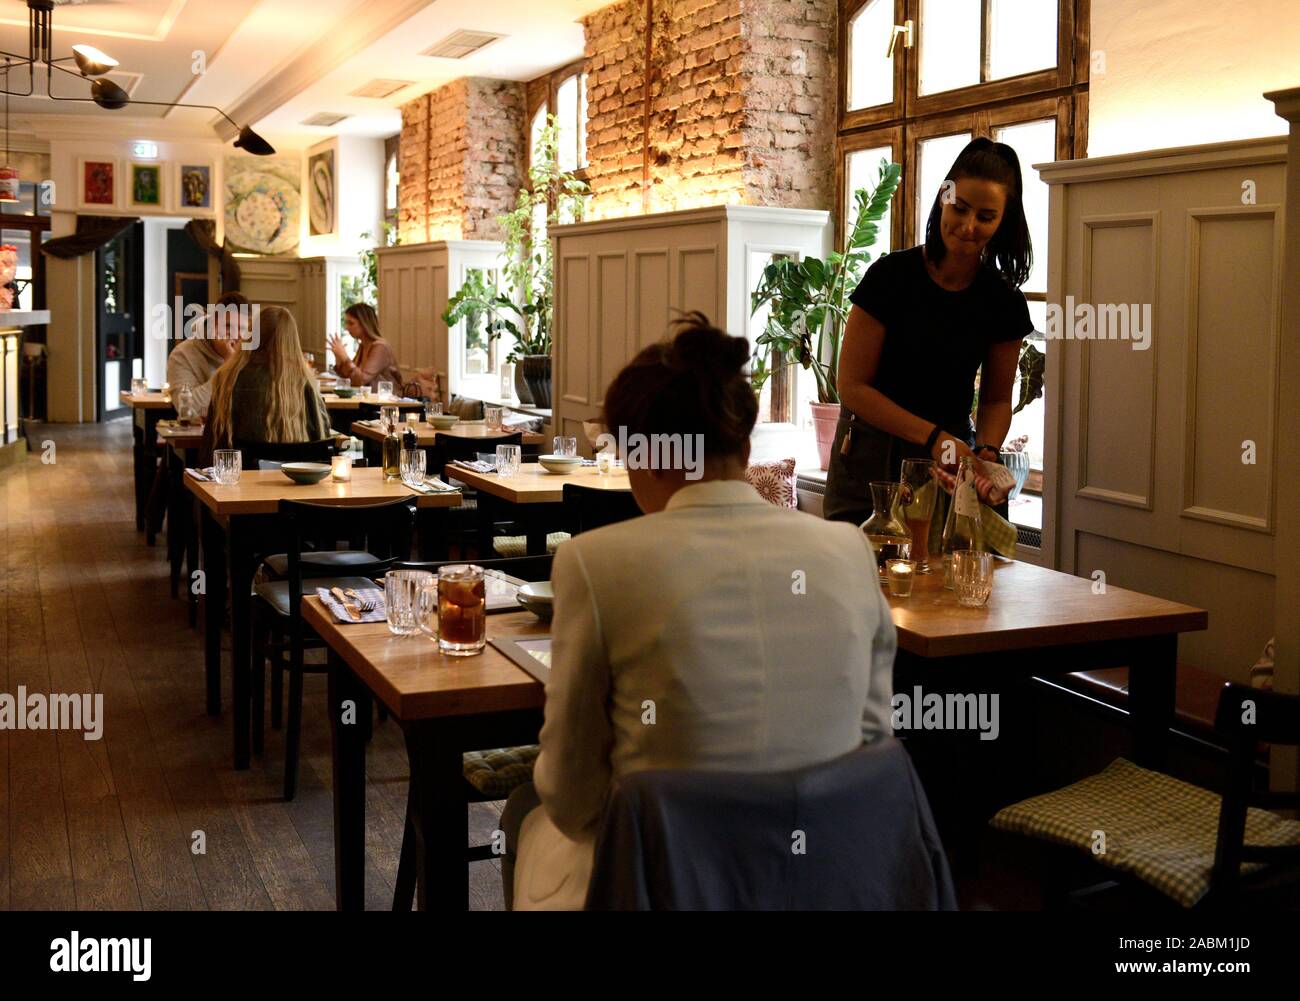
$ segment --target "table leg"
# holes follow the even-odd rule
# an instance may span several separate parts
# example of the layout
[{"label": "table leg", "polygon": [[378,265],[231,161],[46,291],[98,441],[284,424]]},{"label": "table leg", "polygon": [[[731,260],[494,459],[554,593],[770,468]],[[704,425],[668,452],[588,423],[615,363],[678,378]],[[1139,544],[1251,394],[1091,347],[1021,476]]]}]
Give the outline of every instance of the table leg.
[{"label": "table leg", "polygon": [[410,774],[414,837],[417,906],[419,910],[466,911],[468,904],[469,871],[465,855],[468,808],[464,785],[461,747],[448,723],[423,722],[406,726],[406,737]]},{"label": "table leg", "polygon": [[524,522],[526,534],[526,553],[530,556],[546,555],[547,550],[547,539],[546,520],[542,515],[542,511],[532,510],[528,505],[520,505],[520,511]]},{"label": "table leg", "polygon": [[250,593],[254,571],[251,545],[253,534],[252,526],[244,524],[244,519],[231,516],[229,531],[229,562],[231,621],[232,720],[234,767],[239,770],[248,768],[250,759],[251,653]]},{"label": "table leg", "polygon": [[418,542],[418,558],[424,561],[444,561],[448,559],[447,522],[447,508],[416,508],[416,519]]},{"label": "table leg", "polygon": [[184,489],[183,476],[183,462],[176,449],[168,448],[166,452],[167,469],[169,484],[166,541],[170,567],[170,595],[175,600],[179,594],[179,585],[184,551],[185,535],[181,523],[186,502],[191,495]]},{"label": "table leg", "polygon": [[1132,654],[1129,670],[1129,706],[1135,734],[1135,756],[1137,763],[1149,769],[1162,770],[1166,765],[1169,732],[1174,721],[1176,695],[1177,633],[1131,641]]},{"label": "table leg", "polygon": [[143,514],[147,545],[153,546],[156,540],[152,520],[149,515],[148,502],[157,475],[158,455],[156,447],[157,439],[157,422],[161,416],[161,412],[154,410],[144,410],[143,454],[144,500]]},{"label": "table leg", "polygon": [[[198,501],[183,488],[183,481],[179,491],[183,495],[182,510],[183,514],[182,519],[185,542],[186,584],[189,624],[193,629],[197,620],[198,596],[194,588],[194,573],[199,567],[199,530],[200,516],[197,509]],[[187,448],[184,459],[184,467],[192,467],[197,465],[197,450]],[[184,476],[182,469],[182,482]]]},{"label": "table leg", "polygon": [[341,911],[364,911],[365,793],[365,741],[359,721],[370,718],[372,697],[343,661],[331,649],[327,685],[327,712],[331,729],[336,895],[336,908]]},{"label": "table leg", "polygon": [[226,577],[225,536],[221,524],[204,505],[201,515],[203,541],[205,633],[205,665],[207,708],[209,715],[220,715],[221,649],[221,635],[224,621],[226,598]]},{"label": "table leg", "polygon": [[144,511],[145,507],[146,486],[144,477],[145,457],[144,442],[146,426],[143,409],[134,409],[132,414],[133,432],[133,466],[135,497],[136,523],[137,531],[143,530],[145,525]]}]

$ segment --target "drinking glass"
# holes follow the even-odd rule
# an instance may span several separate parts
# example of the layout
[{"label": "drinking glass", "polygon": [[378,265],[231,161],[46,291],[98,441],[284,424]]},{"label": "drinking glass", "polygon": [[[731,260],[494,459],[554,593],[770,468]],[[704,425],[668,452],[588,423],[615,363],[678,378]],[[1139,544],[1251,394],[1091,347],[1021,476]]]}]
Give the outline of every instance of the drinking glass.
[{"label": "drinking glass", "polygon": [[888,587],[891,596],[903,598],[910,596],[916,573],[916,561],[908,559],[890,559],[886,564]]},{"label": "drinking glass", "polygon": [[394,386],[391,381],[379,381],[377,384],[377,395],[383,399],[389,399],[393,398],[393,392]]},{"label": "drinking glass", "polygon": [[418,486],[424,483],[426,468],[426,452],[420,448],[414,449],[402,449],[400,456],[400,470],[402,482],[409,486]]},{"label": "drinking glass", "polygon": [[602,476],[609,476],[614,469],[615,455],[612,451],[602,451],[595,454],[596,466],[598,474]]},{"label": "drinking glass", "polygon": [[952,569],[954,590],[959,604],[964,606],[975,607],[983,606],[988,600],[992,590],[993,576],[992,553],[970,549],[953,550],[952,557]]},{"label": "drinking glass", "polygon": [[564,456],[573,457],[577,455],[577,440],[575,436],[555,436],[553,439],[553,454],[557,456]]},{"label": "drinking glass", "polygon": [[521,454],[521,445],[499,445],[496,449],[496,469],[498,476],[504,477],[516,475],[519,469]]},{"label": "drinking glass", "polygon": [[130,382],[130,392],[133,397],[141,397],[146,395],[148,386],[147,380],[143,378],[132,378]]},{"label": "drinking glass", "polygon": [[486,590],[483,570],[480,566],[463,564],[441,567],[438,577],[438,627],[439,647],[442,653],[455,656],[466,656],[481,653],[486,643]]},{"label": "drinking glass", "polygon": [[899,503],[903,519],[912,538],[911,557],[916,564],[915,572],[926,574],[931,572],[928,544],[932,521],[937,500],[937,481],[935,477],[935,461],[930,459],[904,459],[901,469]]},{"label": "drinking glass", "polygon": [[503,408],[496,406],[484,406],[484,412],[485,424],[490,429],[497,430],[501,429],[502,425]]},{"label": "drinking glass", "polygon": [[214,460],[214,471],[217,483],[221,485],[237,485],[240,481],[242,469],[242,456],[240,451],[235,449],[215,450],[213,454]]},{"label": "drinking glass", "polygon": [[425,410],[426,421],[433,416],[439,416],[443,414],[443,405],[440,401],[430,403]]},{"label": "drinking glass", "polygon": [[390,632],[400,636],[410,636],[418,634],[421,630],[420,602],[422,588],[433,582],[433,574],[427,571],[409,570],[388,571],[385,575],[385,609]]},{"label": "drinking glass", "polygon": [[178,418],[182,423],[187,422],[195,416],[195,410],[192,389],[187,385],[182,385],[175,395],[175,406]]},{"label": "drinking glass", "polygon": [[385,433],[394,432],[399,422],[400,407],[395,406],[380,406],[380,420]]}]

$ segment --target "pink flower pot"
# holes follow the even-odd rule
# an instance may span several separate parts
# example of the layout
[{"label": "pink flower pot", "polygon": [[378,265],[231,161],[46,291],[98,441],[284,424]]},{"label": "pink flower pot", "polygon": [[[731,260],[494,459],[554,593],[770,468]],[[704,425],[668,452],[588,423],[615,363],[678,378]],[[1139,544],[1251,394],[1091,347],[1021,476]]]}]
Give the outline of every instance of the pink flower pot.
[{"label": "pink flower pot", "polygon": [[839,403],[826,403],[810,402],[821,468],[826,471],[829,466],[832,445],[841,408]]}]

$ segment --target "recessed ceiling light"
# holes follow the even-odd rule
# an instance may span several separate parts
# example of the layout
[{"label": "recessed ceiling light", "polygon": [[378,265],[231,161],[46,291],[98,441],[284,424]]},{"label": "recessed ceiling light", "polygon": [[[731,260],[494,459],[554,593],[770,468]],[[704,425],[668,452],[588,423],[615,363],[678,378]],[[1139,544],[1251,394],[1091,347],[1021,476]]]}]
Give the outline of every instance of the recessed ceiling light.
[{"label": "recessed ceiling light", "polygon": [[331,127],[351,116],[346,114],[330,113],[318,113],[302,121],[301,124],[309,126],[322,127]]},{"label": "recessed ceiling light", "polygon": [[387,79],[380,79],[373,80],[351,92],[351,96],[355,96],[374,99],[384,99],[406,88],[414,85],[414,81]]},{"label": "recessed ceiling light", "polygon": [[461,59],[482,49],[505,36],[497,34],[467,30],[458,30],[420,55],[429,57],[453,59]]}]

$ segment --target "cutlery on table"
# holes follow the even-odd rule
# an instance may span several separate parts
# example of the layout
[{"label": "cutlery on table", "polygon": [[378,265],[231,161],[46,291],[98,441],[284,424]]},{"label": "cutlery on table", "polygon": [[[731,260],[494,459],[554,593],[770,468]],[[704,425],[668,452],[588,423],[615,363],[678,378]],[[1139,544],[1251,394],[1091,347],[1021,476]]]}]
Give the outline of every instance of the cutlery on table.
[{"label": "cutlery on table", "polygon": [[344,589],[346,594],[352,597],[355,603],[362,613],[375,611],[376,606],[374,601],[361,595],[353,588]]},{"label": "cutlery on table", "polygon": [[346,612],[351,616],[354,621],[361,621],[361,615],[358,607],[350,602],[341,588],[335,586],[330,589],[330,593],[340,602]]}]

